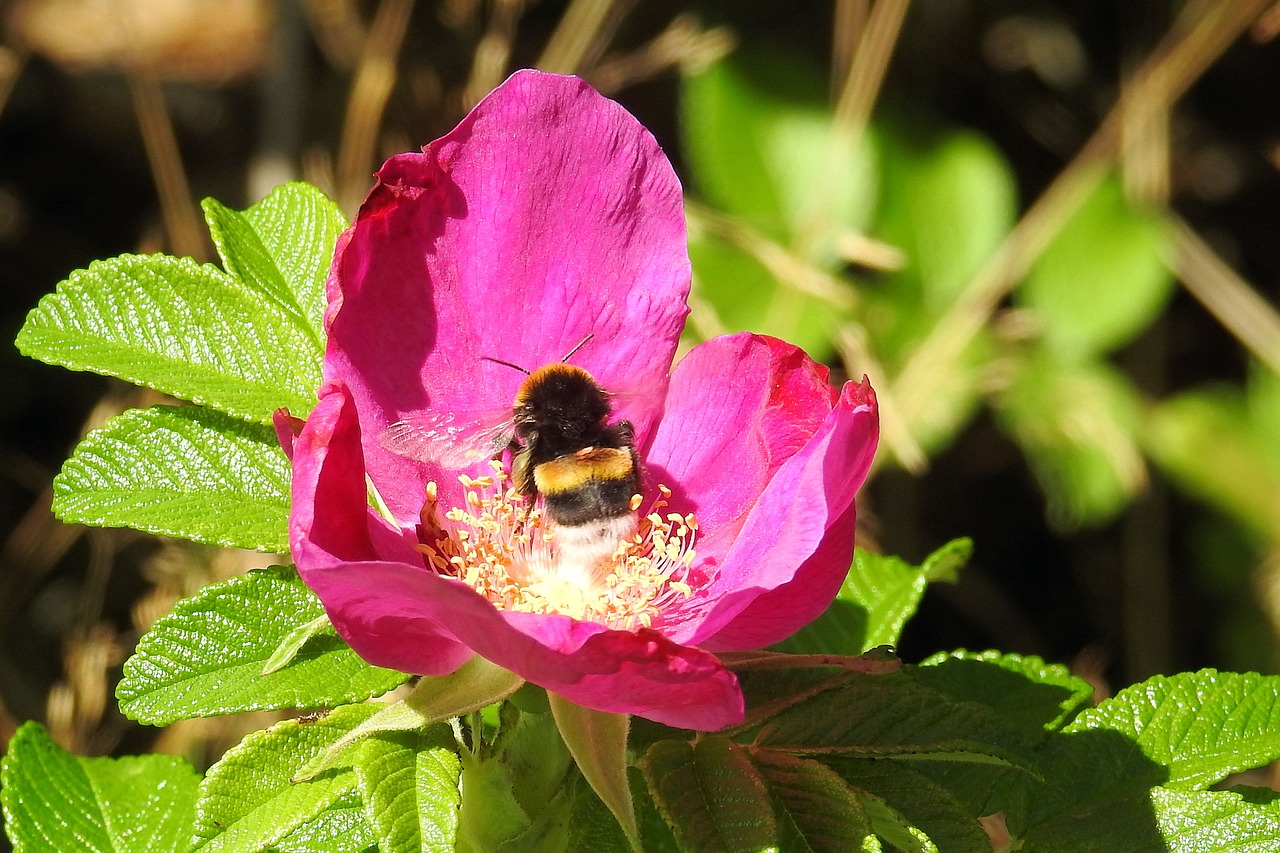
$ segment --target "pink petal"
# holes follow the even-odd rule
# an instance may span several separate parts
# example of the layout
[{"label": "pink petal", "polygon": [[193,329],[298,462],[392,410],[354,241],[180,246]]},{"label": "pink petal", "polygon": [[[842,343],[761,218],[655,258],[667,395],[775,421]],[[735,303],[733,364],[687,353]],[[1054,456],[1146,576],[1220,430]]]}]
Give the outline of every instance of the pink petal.
[{"label": "pink petal", "polygon": [[[291,550],[302,579],[318,594],[335,626],[339,626],[348,603],[340,597],[329,598],[314,582],[321,570],[338,567],[345,572],[359,571],[360,562],[381,558],[419,559],[404,531],[393,530],[369,510],[356,413],[345,387],[335,383],[321,388],[320,399],[295,442],[290,539]],[[435,661],[434,674],[453,671],[473,655],[441,631],[426,632],[418,624],[401,627],[383,622],[380,630],[398,646],[412,647],[415,655]],[[391,655],[374,662],[404,671],[427,672],[397,666],[398,659]],[[361,645],[371,639],[360,637]],[[427,573],[420,563],[418,571]]]},{"label": "pink petal", "polygon": [[432,641],[443,634],[499,665],[578,704],[614,713],[632,713],[674,726],[708,731],[742,721],[743,699],[735,677],[707,652],[676,645],[655,631],[621,632],[560,616],[500,612],[470,588],[411,565],[387,562],[312,567],[306,579],[325,603],[336,629],[364,659],[376,664],[421,674],[444,674],[464,661],[442,656]]},{"label": "pink petal", "polygon": [[672,510],[679,512],[695,511],[701,528],[696,548],[702,561],[719,562],[732,545],[751,508],[782,465],[815,434],[831,410],[834,393],[827,381],[827,370],[795,346],[770,337],[744,333],[716,338],[693,349],[677,366],[669,386],[664,415],[652,443],[644,453],[646,481],[651,491],[659,482],[673,489]]},{"label": "pink petal", "polygon": [[836,405],[807,444],[781,466],[751,510],[734,543],[719,566],[720,573],[712,587],[675,613],[661,627],[671,638],[717,651],[752,649],[781,640],[821,613],[834,597],[851,563],[855,522],[854,496],[867,474],[878,442],[878,417],[874,393],[866,380],[860,386],[847,382]]},{"label": "pink petal", "polygon": [[642,435],[655,416],[667,373],[685,314],[689,275],[680,184],[656,142],[628,113],[575,78],[519,71],[481,102],[451,133],[418,152],[394,157],[385,164],[352,229],[340,244],[331,275],[330,339],[325,377],[345,380],[361,412],[369,470],[397,519],[412,520],[422,503],[422,482],[436,478],[446,503],[456,496],[456,484],[436,466],[407,461],[384,448],[378,438],[389,425],[418,411],[454,412],[460,420],[478,412],[508,412],[523,375],[508,367],[481,359],[487,355],[531,368],[559,360],[590,333],[595,336],[573,359],[619,395],[618,416],[633,419]]}]

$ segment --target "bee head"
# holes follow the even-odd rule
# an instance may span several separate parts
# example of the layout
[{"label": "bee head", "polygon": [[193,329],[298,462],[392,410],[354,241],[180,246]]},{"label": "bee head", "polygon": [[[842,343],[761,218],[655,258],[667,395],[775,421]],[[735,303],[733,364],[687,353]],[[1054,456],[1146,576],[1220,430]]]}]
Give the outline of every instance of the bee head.
[{"label": "bee head", "polygon": [[526,437],[533,432],[544,434],[553,433],[566,440],[585,439],[599,432],[611,411],[607,394],[587,371],[577,366],[561,363],[552,363],[533,371],[520,387],[514,402],[514,418],[517,432]]}]

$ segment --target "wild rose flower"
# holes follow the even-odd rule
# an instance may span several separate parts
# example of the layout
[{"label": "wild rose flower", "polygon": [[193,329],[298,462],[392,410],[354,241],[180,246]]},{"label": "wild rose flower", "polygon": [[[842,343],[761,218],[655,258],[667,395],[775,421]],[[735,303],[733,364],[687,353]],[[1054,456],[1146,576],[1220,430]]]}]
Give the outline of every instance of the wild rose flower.
[{"label": "wild rose flower", "polygon": [[[329,281],[328,346],[319,404],[291,443],[294,470],[290,544],[301,575],[320,597],[338,632],[370,663],[424,675],[450,674],[476,654],[580,705],[705,731],[742,721],[744,709],[738,682],[713,653],[753,649],[781,640],[821,613],[838,589],[850,563],[855,525],[854,494],[867,473],[878,436],[875,397],[867,383],[831,390],[826,369],[783,341],[744,333],[702,343],[670,370],[685,315],[690,276],[680,184],[654,139],[624,110],[575,78],[525,71],[504,82],[443,139],[386,162],[354,225],[341,237]],[[643,482],[638,533],[587,576],[559,577],[554,530],[485,459],[458,471],[455,454],[407,456],[386,439],[400,423],[463,426],[482,412],[507,411],[525,376],[494,359],[532,369],[557,361],[586,339],[571,359],[613,394],[610,422],[632,422]]]}]

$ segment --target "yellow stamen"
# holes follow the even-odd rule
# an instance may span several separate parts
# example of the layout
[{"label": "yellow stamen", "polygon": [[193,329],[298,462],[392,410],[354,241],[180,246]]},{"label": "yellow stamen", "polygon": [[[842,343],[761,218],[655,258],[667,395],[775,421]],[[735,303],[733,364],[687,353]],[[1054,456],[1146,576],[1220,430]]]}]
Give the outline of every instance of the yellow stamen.
[{"label": "yellow stamen", "polygon": [[[634,524],[620,524],[619,543],[612,554],[593,565],[562,557],[563,547],[556,545],[556,528],[539,505],[532,506],[513,486],[502,462],[492,462],[493,475],[478,478],[458,477],[464,488],[464,505],[440,513],[436,483],[428,483],[419,532],[421,543],[417,547],[429,568],[470,586],[501,609],[518,612],[557,613],[626,630],[652,625],[665,609],[693,595],[694,540],[698,526],[695,516],[665,511],[672,490],[660,485],[658,498]],[[644,500],[636,494],[629,504],[636,513]]]}]

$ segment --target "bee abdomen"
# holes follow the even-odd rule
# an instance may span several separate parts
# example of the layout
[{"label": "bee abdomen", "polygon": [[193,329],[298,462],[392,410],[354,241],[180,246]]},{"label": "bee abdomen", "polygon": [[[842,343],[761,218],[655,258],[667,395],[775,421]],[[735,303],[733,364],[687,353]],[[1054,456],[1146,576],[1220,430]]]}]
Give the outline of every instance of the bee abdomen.
[{"label": "bee abdomen", "polygon": [[591,447],[536,465],[533,472],[536,489],[543,497],[549,517],[562,526],[578,526],[631,513],[630,498],[640,490],[634,456],[630,448]]}]

